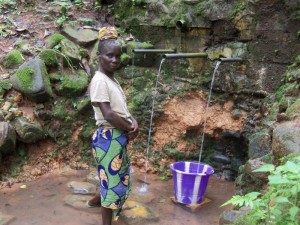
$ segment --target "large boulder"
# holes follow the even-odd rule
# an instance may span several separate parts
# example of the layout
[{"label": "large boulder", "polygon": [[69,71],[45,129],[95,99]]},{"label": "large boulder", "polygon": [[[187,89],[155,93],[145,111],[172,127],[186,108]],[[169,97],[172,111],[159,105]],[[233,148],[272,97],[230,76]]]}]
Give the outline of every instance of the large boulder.
[{"label": "large boulder", "polygon": [[62,78],[60,82],[57,86],[56,88],[59,95],[66,97],[73,97],[80,96],[88,86],[89,79],[87,73],[83,70],[80,70],[76,71],[76,74],[71,73],[71,71],[67,72],[66,73],[62,75]]},{"label": "large boulder", "polygon": [[268,173],[266,172],[252,172],[255,170],[261,167],[267,163],[263,162],[261,158],[256,158],[258,159],[249,160],[246,162],[245,167],[245,172],[251,176],[251,177],[256,178],[263,181],[267,181],[268,179]]},{"label": "large boulder", "polygon": [[47,101],[52,95],[52,89],[50,83],[50,81],[45,64],[42,60],[38,58],[34,58],[26,62],[22,65],[19,68],[15,73],[10,79],[13,86],[13,88],[27,96],[30,99],[38,103]]},{"label": "large boulder", "polygon": [[248,155],[250,159],[254,159],[260,157],[261,157],[271,152],[271,137],[267,131],[265,130],[261,130],[263,131],[253,134],[249,139],[249,146]]},{"label": "large boulder", "polygon": [[67,26],[67,27],[62,30],[64,31],[62,31],[64,35],[77,44],[81,46],[88,46],[96,42],[98,38],[98,32],[88,29],[77,29],[70,26]]},{"label": "large boulder", "polygon": [[16,144],[16,134],[14,129],[9,123],[5,122],[0,122],[0,154],[5,155],[9,155],[15,152]]},{"label": "large boulder", "polygon": [[18,140],[25,143],[34,143],[44,138],[44,132],[39,122],[36,121],[32,122],[28,121],[26,118],[20,117],[15,120],[15,124],[17,135]]},{"label": "large boulder", "polygon": [[278,125],[273,131],[272,147],[273,155],[278,159],[291,153],[299,153],[300,151],[300,121],[298,120],[299,121],[290,122],[286,122]]},{"label": "large boulder", "polygon": [[61,53],[63,57],[64,66],[65,65],[70,67],[73,66],[78,66],[81,60],[80,46],[71,41],[67,39],[63,39],[60,43],[61,47]]}]

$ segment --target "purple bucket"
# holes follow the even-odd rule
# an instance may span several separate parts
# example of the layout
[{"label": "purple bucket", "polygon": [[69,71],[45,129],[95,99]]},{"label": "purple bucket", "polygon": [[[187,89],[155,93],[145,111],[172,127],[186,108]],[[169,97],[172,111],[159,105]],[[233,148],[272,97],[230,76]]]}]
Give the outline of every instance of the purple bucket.
[{"label": "purple bucket", "polygon": [[191,162],[175,162],[170,165],[170,169],[172,170],[173,175],[174,189],[174,193],[176,201],[180,203],[187,204],[198,204],[202,202],[203,198],[208,182],[209,178],[214,172],[213,168],[207,164]]}]

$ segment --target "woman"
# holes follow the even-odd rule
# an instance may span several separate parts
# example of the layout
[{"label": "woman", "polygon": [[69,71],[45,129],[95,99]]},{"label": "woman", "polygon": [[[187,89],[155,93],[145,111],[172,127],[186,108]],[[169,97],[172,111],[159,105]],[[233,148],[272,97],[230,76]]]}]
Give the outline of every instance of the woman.
[{"label": "woman", "polygon": [[102,28],[99,32],[99,43],[97,55],[99,56],[99,68],[91,82],[90,95],[92,104],[95,114],[96,124],[98,128],[93,137],[93,153],[97,164],[100,183],[100,193],[93,198],[88,202],[88,206],[92,206],[101,205],[103,225],[111,225],[112,217],[117,220],[123,204],[127,198],[131,190],[130,169],[130,161],[126,149],[128,139],[134,139],[138,134],[138,123],[131,115],[127,107],[125,94],[118,82],[114,77],[114,73],[120,66],[121,47],[119,42],[117,41],[118,35],[114,28]]}]

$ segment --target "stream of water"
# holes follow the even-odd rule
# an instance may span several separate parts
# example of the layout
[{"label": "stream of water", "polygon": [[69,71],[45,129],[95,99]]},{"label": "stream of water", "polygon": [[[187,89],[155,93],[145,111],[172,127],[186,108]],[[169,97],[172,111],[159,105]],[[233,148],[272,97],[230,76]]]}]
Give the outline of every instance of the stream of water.
[{"label": "stream of water", "polygon": [[202,134],[201,139],[201,143],[199,151],[199,158],[197,171],[199,174],[199,169],[202,155],[204,139],[205,135],[205,131],[207,122],[207,113],[206,113],[208,109],[210,103],[212,91],[213,85],[215,79],[215,75],[217,71],[219,66],[221,63],[221,61],[217,61],[215,68],[213,72],[212,79],[211,81],[209,94],[205,109],[204,116],[204,121]]},{"label": "stream of water", "polygon": [[153,119],[154,109],[155,101],[157,93],[158,80],[161,72],[162,65],[165,60],[166,59],[162,59],[160,63],[159,69],[158,72],[154,89],[154,94],[152,100],[152,105],[151,112],[149,129],[148,134],[147,146],[146,155],[145,170],[146,172],[144,178],[144,183],[140,186],[142,187],[138,187],[138,191],[141,193],[145,193],[148,192],[147,179],[147,174],[149,163],[149,155],[150,147],[151,135]]}]

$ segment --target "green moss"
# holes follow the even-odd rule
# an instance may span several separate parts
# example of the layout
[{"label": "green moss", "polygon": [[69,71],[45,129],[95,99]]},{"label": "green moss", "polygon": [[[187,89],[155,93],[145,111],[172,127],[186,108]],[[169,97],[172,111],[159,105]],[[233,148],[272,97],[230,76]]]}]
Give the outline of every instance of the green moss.
[{"label": "green moss", "polygon": [[62,75],[61,82],[58,89],[59,93],[64,96],[68,97],[72,97],[81,95],[83,91],[88,85],[88,77],[86,73],[82,70],[79,70],[76,75],[70,74]]},{"label": "green moss", "polygon": [[40,59],[42,59],[44,62],[46,66],[53,67],[57,65],[58,63],[57,55],[56,52],[52,49],[45,49],[41,51],[39,55]]},{"label": "green moss", "polygon": [[267,120],[272,121],[276,120],[278,112],[279,112],[279,108],[278,103],[274,103],[269,110],[269,113],[267,117]]},{"label": "green moss", "polygon": [[128,51],[129,50],[131,50],[131,53],[133,49],[149,49],[154,48],[153,44],[152,44],[149,42],[141,42],[129,41],[127,44]]},{"label": "green moss", "polygon": [[8,81],[10,80],[7,80],[3,79],[5,80],[0,80],[0,87],[5,90],[10,90],[12,88],[12,84]]},{"label": "green moss", "polygon": [[61,77],[61,74],[57,73],[50,73],[49,75],[50,81],[51,81],[55,82],[60,81]]},{"label": "green moss", "polygon": [[239,2],[234,9],[233,13],[233,17],[234,16],[245,9],[246,8],[246,4],[245,0],[240,0]]},{"label": "green moss", "polygon": [[27,68],[19,68],[16,72],[16,77],[17,77],[19,81],[21,86],[22,86],[24,90],[30,90],[33,86],[32,78],[35,72],[29,67],[25,67]]},{"label": "green moss", "polygon": [[47,69],[44,62],[42,60],[41,64],[41,68],[43,79],[45,89],[50,96],[53,96],[53,91],[51,86],[50,79],[48,74]]},{"label": "green moss", "polygon": [[85,58],[89,56],[89,51],[88,50],[84,48],[80,48],[79,53],[81,57],[81,58]]},{"label": "green moss", "polygon": [[124,53],[121,55],[121,62],[123,65],[127,65],[131,60],[131,58],[128,54]]},{"label": "green moss", "polygon": [[288,116],[293,118],[296,117],[300,117],[300,99],[297,99],[294,103],[287,108],[286,113]]},{"label": "green moss", "polygon": [[63,35],[56,33],[52,35],[49,40],[48,45],[49,48],[52,48],[60,43],[61,40],[65,39],[65,37]]},{"label": "green moss", "polygon": [[25,60],[24,59],[20,51],[16,50],[13,50],[11,51],[4,57],[3,64],[5,68],[12,68],[21,63]]}]

